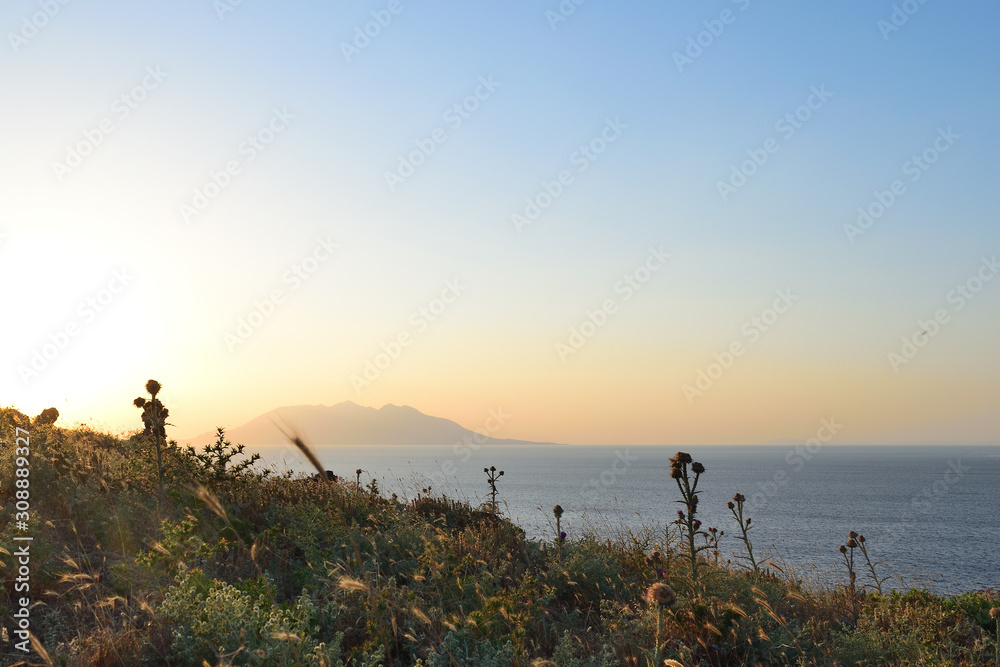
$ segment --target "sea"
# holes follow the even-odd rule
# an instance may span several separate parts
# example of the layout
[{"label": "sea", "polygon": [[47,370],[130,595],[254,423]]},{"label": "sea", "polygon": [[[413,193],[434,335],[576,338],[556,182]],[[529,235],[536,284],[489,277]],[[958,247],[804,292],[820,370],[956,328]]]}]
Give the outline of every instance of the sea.
[{"label": "sea", "polygon": [[[724,533],[718,543],[719,559],[736,561],[744,552],[737,523],[725,505],[737,493],[743,494],[755,556],[765,558],[786,575],[818,587],[842,586],[847,575],[839,548],[852,530],[865,536],[865,546],[885,589],[924,589],[948,596],[1000,586],[1000,446],[815,446],[694,446],[682,449],[707,468],[698,481],[699,515],[704,528],[715,527]],[[488,445],[478,447],[445,445],[441,446],[320,446],[315,449],[324,466],[353,483],[358,468],[363,486],[375,479],[382,494],[410,498],[420,493],[446,496],[479,505],[491,500],[485,467],[504,471],[495,483],[500,511],[534,538],[552,540],[557,532],[551,507],[558,503],[565,511],[560,525],[569,540],[589,534],[609,539],[641,535],[663,540],[681,507],[678,486],[669,476],[669,459],[678,448],[659,446]],[[284,446],[260,449],[264,463],[278,469],[313,472],[298,451]]]}]

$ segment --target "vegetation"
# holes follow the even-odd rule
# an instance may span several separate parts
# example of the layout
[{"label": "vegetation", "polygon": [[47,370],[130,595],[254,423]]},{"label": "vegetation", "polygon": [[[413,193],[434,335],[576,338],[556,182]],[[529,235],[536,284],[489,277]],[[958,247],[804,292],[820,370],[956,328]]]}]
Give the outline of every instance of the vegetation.
[{"label": "vegetation", "polygon": [[[13,496],[15,427],[30,430],[31,536],[31,627],[41,651],[28,655],[3,642],[0,663],[128,665],[193,665],[524,666],[593,667],[616,665],[994,665],[998,655],[998,592],[991,590],[947,598],[920,591],[881,593],[854,580],[841,590],[812,590],[753,557],[746,531],[741,530],[750,568],[706,558],[693,539],[702,532],[695,515],[699,490],[682,477],[689,469],[704,482],[705,469],[680,453],[675,457],[685,509],[682,520],[617,539],[559,533],[552,540],[534,541],[495,511],[492,501],[480,508],[424,493],[411,500],[381,496],[378,487],[321,474],[313,477],[266,474],[219,430],[216,444],[199,452],[163,438],[159,405],[153,405],[147,432],[120,438],[82,426],[70,429],[5,408],[0,413],[0,560],[6,573],[15,571],[16,526]],[[7,575],[0,613],[8,639],[18,595]],[[866,543],[855,535],[846,562]],[[558,523],[563,507],[552,508]]]}]

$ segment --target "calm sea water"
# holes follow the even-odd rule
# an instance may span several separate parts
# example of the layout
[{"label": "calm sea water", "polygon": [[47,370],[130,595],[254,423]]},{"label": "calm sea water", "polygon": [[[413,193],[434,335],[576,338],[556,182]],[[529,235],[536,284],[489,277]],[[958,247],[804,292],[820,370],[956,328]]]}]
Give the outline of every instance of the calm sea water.
[{"label": "calm sea water", "polygon": [[[891,588],[924,588],[948,595],[1000,585],[1000,446],[877,447],[825,446],[813,453],[800,446],[710,446],[685,448],[708,469],[700,481],[699,515],[705,525],[726,531],[719,548],[724,555],[738,549],[736,524],[724,504],[738,491],[747,497],[746,514],[752,517],[755,556],[759,551],[809,581],[830,585],[842,577],[842,558],[836,548],[846,541],[848,529],[862,533],[880,574],[892,574]],[[319,447],[318,454],[328,469],[353,480],[355,468],[363,468],[362,484],[375,477],[383,491],[410,498],[429,484],[433,493],[479,503],[489,498],[484,467],[494,466],[506,472],[496,484],[504,513],[533,536],[554,535],[551,507],[558,502],[566,511],[561,524],[571,538],[587,527],[606,535],[649,527],[662,527],[675,518],[680,493],[668,475],[670,457],[677,449],[657,446],[492,446],[456,452],[452,446],[382,447]],[[283,447],[263,451],[266,462],[295,470],[309,470],[298,453]]]}]

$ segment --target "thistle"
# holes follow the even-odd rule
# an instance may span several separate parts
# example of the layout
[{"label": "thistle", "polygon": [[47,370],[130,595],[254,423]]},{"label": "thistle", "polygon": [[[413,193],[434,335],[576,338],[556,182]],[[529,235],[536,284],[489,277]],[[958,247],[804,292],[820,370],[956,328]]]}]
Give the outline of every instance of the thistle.
[{"label": "thistle", "polygon": [[752,545],[748,534],[751,529],[751,518],[745,518],[743,513],[745,498],[742,494],[736,493],[733,497],[733,501],[729,501],[726,505],[739,525],[741,530],[741,537],[738,538],[745,543],[748,554],[747,558],[751,564],[755,577],[759,578],[760,574],[759,565],[755,559],[752,550]]},{"label": "thistle", "polygon": [[857,534],[856,538],[856,544],[864,557],[870,578],[871,578],[877,591],[881,596],[882,592],[881,584],[887,577],[878,578],[873,564],[869,557],[865,543],[866,541],[863,535]]},{"label": "thistle", "polygon": [[488,468],[484,468],[484,473],[486,473],[488,477],[488,482],[491,489],[491,505],[495,513],[498,508],[496,498],[497,493],[496,482],[498,478],[504,475],[504,470],[497,471],[496,466],[491,466]]},{"label": "thistle", "polygon": [[[696,546],[695,542],[698,535],[708,536],[705,532],[700,530],[702,523],[696,517],[697,509],[699,500],[698,496],[697,485],[701,475],[705,472],[705,467],[699,462],[694,462],[690,454],[682,452],[678,452],[670,459],[671,465],[670,477],[674,479],[682,496],[682,500],[675,501],[684,505],[687,511],[678,510],[678,519],[675,521],[686,533],[692,571],[692,578],[697,581],[697,553],[710,547],[709,543],[703,546]],[[690,471],[694,473],[693,481],[687,469],[690,464]]]},{"label": "thistle", "polygon": [[676,596],[673,590],[666,584],[658,582],[651,585],[646,591],[644,595],[645,601],[650,605],[656,605],[657,611],[657,625],[656,630],[654,652],[652,664],[659,665],[662,647],[661,642],[663,615],[667,607],[672,606],[676,600]]},{"label": "thistle", "polygon": [[858,545],[858,534],[854,531],[849,531],[847,540],[845,544],[840,545],[839,551],[843,556],[849,577],[849,584],[845,587],[845,591],[850,598],[853,621],[856,625],[858,618],[858,593],[856,583],[856,572],[854,566],[854,552]]},{"label": "thistle", "polygon": [[169,412],[156,397],[162,387],[156,380],[149,379],[144,387],[151,396],[151,400],[147,401],[144,397],[137,397],[132,404],[143,411],[142,418],[145,428],[143,433],[154,435],[156,448],[157,460],[158,494],[158,504],[162,506],[163,496],[163,482],[162,445],[161,438],[165,438],[165,420],[169,416]]},{"label": "thistle", "polygon": [[561,549],[566,537],[566,533],[561,530],[561,517],[564,512],[562,506],[557,504],[553,506],[552,511],[556,520],[557,544],[557,558],[561,559]]}]

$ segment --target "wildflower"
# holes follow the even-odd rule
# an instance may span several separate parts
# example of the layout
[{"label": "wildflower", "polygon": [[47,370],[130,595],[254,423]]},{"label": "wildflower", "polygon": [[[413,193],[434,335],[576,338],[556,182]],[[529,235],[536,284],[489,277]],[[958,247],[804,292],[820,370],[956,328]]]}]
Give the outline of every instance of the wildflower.
[{"label": "wildflower", "polygon": [[693,523],[695,530],[698,530],[702,524],[701,520],[695,519]]},{"label": "wildflower", "polygon": [[732,499],[738,503],[745,502],[745,496],[739,493],[735,493]]},{"label": "wildflower", "polygon": [[567,534],[565,531],[561,531],[559,535],[559,536],[561,540],[565,540],[567,538]]},{"label": "wildflower", "polygon": [[644,597],[646,602],[651,605],[655,604],[661,607],[668,607],[673,605],[676,600],[675,592],[668,585],[658,582],[651,585],[647,590]]},{"label": "wildflower", "polygon": [[697,474],[701,474],[705,472],[705,468],[702,463],[698,462],[694,462],[692,466],[692,471]]},{"label": "wildflower", "polygon": [[682,510],[678,510],[677,513],[678,516],[680,521],[683,521],[685,517],[684,513]]},{"label": "wildflower", "polygon": [[660,567],[659,566],[656,570],[657,574],[658,577],[662,577],[665,576],[666,572],[664,568]]},{"label": "wildflower", "polygon": [[559,505],[558,504],[553,506],[552,510],[554,515],[557,519],[561,517],[562,516],[564,512],[563,508]]}]

